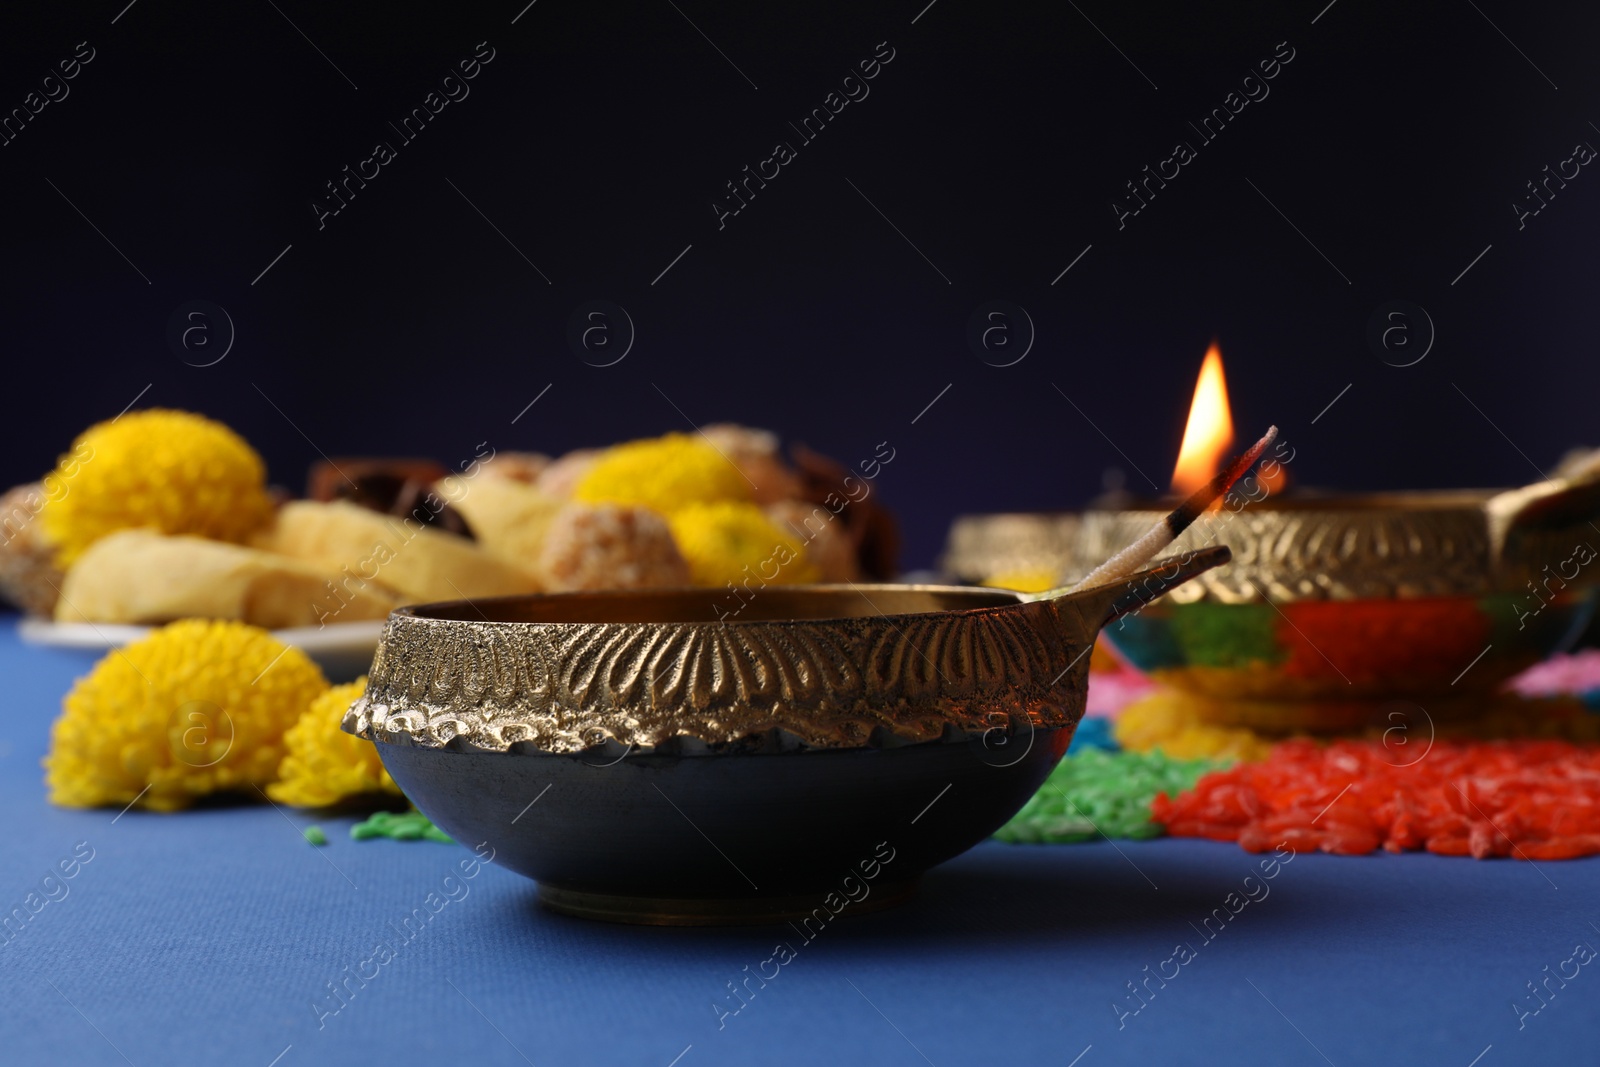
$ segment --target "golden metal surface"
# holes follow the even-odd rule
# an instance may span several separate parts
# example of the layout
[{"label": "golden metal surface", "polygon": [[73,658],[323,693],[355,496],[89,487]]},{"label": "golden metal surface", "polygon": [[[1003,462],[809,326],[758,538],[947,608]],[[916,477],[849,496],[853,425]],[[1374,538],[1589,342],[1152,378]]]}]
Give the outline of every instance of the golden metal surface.
[{"label": "golden metal surface", "polygon": [[385,743],[505,751],[520,743],[555,754],[583,751],[607,741],[650,747],[680,736],[718,744],[777,729],[821,748],[861,747],[879,730],[916,742],[937,739],[949,728],[977,732],[1012,726],[1061,726],[1076,722],[1084,710],[1090,647],[1104,622],[1228,559],[1227,549],[1216,549],[1148,568],[1126,581],[1070,594],[1057,591],[1030,597],[996,590],[898,585],[774,587],[758,591],[730,618],[722,590],[677,590],[520,597],[419,606],[392,613],[372,665],[367,691],[343,717],[344,730]]},{"label": "golden metal surface", "polygon": [[[1477,491],[1269,498],[1234,511],[1226,509],[1206,515],[1174,543],[1172,552],[1219,544],[1231,547],[1234,561],[1171,593],[1174,602],[1258,603],[1264,594],[1274,601],[1481,596],[1497,592],[1518,592],[1560,571],[1577,586],[1600,582],[1600,567],[1584,567],[1579,575],[1567,573],[1580,545],[1591,555],[1600,547],[1600,483],[1557,481],[1505,492]],[[1033,516],[1005,515],[964,517],[953,527],[945,564],[958,576],[971,579],[1018,568],[1017,559],[1027,559],[1033,569],[1057,568],[1065,579],[1081,574],[1149,528],[1164,512],[1144,509]]]}]

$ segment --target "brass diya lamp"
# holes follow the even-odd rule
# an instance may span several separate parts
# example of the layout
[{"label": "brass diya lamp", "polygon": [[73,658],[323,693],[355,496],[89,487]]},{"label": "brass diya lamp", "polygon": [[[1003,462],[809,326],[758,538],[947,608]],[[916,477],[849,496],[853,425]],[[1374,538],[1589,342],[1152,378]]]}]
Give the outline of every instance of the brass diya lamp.
[{"label": "brass diya lamp", "polygon": [[845,910],[868,910],[904,901],[924,871],[992,835],[1034,794],[1065,752],[1085,707],[1090,652],[1102,627],[1230,558],[1227,547],[1212,546],[1146,565],[1259,458],[1276,430],[1075,587],[1030,594],[962,587],[880,584],[768,588],[728,620],[719,590],[687,589],[525,596],[409,607],[390,614],[364,691],[342,719],[343,730],[374,741],[386,768],[410,799],[446,832],[537,881],[544,905],[590,918],[657,924],[705,924],[793,919],[821,924]]},{"label": "brass diya lamp", "polygon": [[[1600,486],[1547,483],[1523,491],[1434,493],[1267,499],[1228,523],[1220,517],[1191,529],[1191,537],[1232,548],[1234,563],[1108,629],[1108,638],[1130,662],[1162,683],[1205,698],[1204,716],[1213,720],[1265,729],[1342,729],[1384,723],[1394,701],[1414,702],[1437,719],[1471,714],[1501,684],[1573,639],[1591,614],[1593,576],[1584,568],[1600,539],[1587,520],[1600,516]],[[1084,513],[1081,553],[1139,520],[1140,510]]]},{"label": "brass diya lamp", "polygon": [[[1398,704],[1439,719],[1470,715],[1509,678],[1561,647],[1587,624],[1600,567],[1591,566],[1600,545],[1600,482],[1590,473],[1507,491],[1450,491],[1346,495],[1276,494],[1269,487],[1293,453],[1279,453],[1217,509],[1195,523],[1173,547],[1227,546],[1233,562],[1115,622],[1106,637],[1127,660],[1157,681],[1194,698],[1188,702],[1203,720],[1269,731],[1338,730],[1389,724]],[[1077,575],[1159,515],[1155,504],[1070,514],[971,516],[956,521],[944,561],[945,569],[968,581],[1019,570]],[[1220,400],[1221,425],[1206,425],[1207,374],[1203,370],[1174,484],[1182,486],[1185,463],[1209,470],[1205,444],[1230,438],[1225,391]]]}]

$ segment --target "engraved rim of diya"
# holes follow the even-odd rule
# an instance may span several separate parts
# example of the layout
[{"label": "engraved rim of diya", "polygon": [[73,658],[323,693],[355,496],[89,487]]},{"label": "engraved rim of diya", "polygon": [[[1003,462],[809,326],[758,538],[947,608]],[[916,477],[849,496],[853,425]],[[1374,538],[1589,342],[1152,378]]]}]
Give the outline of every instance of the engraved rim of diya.
[{"label": "engraved rim of diya", "polygon": [[[1556,576],[1575,587],[1600,583],[1600,567],[1589,566],[1600,546],[1600,482],[1552,480],[1509,491],[1463,490],[1347,495],[1269,497],[1233,511],[1232,503],[1201,518],[1173,544],[1173,552],[1220,544],[1231,548],[1234,560],[1171,592],[1172,601],[1235,603],[1282,601],[1475,596],[1526,591],[1527,584]],[[1056,569],[1066,579],[1083,572],[1158,519],[1162,511],[1154,507],[1072,513],[962,516],[953,524],[942,566],[960,579],[979,580],[1007,571]]]},{"label": "engraved rim of diya", "polygon": [[1151,591],[1169,589],[1229,560],[1228,548],[1213,547],[1148,566],[1131,577],[1084,591],[1029,594],[965,587],[874,585],[769,587],[747,604],[739,617],[716,621],[720,590],[668,590],[527,596],[415,606],[391,613],[372,665],[366,691],[342,718],[344,731],[387,744],[486,752],[578,753],[609,743],[647,748],[684,737],[719,746],[777,732],[815,749],[856,748],[876,743],[934,741],[953,731],[1072,726],[1084,713],[1090,650],[1102,625],[1150,600]]}]

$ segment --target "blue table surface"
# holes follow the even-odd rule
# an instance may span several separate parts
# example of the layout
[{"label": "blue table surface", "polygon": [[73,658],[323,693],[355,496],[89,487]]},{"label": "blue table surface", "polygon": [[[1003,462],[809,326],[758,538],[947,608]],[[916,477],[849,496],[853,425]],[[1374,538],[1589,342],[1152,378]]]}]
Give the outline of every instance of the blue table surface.
[{"label": "blue table surface", "polygon": [[[638,928],[566,918],[536,906],[533,883],[492,865],[459,880],[466,848],[428,842],[350,841],[349,819],[322,820],[332,843],[318,850],[299,836],[309,816],[256,805],[169,815],[57,809],[47,803],[39,765],[62,694],[93,657],[21,645],[8,618],[0,624],[0,671],[7,699],[0,737],[0,795],[11,829],[0,841],[0,908],[24,910],[0,950],[0,1063],[301,1065],[319,1063],[625,1064],[690,1067],[718,1064],[1241,1064],[1472,1063],[1594,1062],[1600,1043],[1600,967],[1576,963],[1576,945],[1600,946],[1600,859],[1544,864],[1405,856],[1299,856],[1265,882],[1254,857],[1229,844],[1187,840],[1023,847],[988,843],[930,873],[913,903],[875,915],[839,917],[807,944],[788,926],[705,929]],[[741,1008],[727,987],[762,969],[779,941],[795,951],[764,988],[751,979]],[[1201,923],[1235,893],[1236,914],[1207,941]],[[67,880],[40,885],[73,852],[93,856]],[[419,908],[410,935],[396,931]],[[348,981],[340,1001],[327,985]]]}]

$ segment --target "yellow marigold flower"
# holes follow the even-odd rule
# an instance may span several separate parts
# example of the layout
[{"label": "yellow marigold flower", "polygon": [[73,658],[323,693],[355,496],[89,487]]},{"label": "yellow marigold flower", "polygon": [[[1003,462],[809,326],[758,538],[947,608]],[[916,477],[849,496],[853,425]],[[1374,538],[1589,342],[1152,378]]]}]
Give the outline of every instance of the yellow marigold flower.
[{"label": "yellow marigold flower", "polygon": [[403,794],[384,768],[374,743],[343,732],[339,726],[344,713],[365,690],[367,679],[363,677],[353,682],[335,686],[316,698],[286,735],[287,753],[279,768],[279,781],[267,788],[271,798],[297,807],[325,807],[350,797],[373,793]]},{"label": "yellow marigold flower", "polygon": [[254,789],[274,781],[284,753],[283,736],[309,704],[329,687],[319,668],[299,649],[284,646],[264,630],[240,622],[191,619],[170,624],[121,650],[110,651],[64,698],[62,713],[53,726],[51,749],[44,762],[52,802],[71,807],[130,804],[138,799],[145,808],[166,811],[185,807],[198,797],[218,791],[239,790],[258,797]]},{"label": "yellow marigold flower", "polygon": [[739,468],[704,441],[684,434],[672,433],[659,438],[634,441],[612,447],[603,452],[577,483],[573,499],[590,503],[611,503],[644,506],[665,514],[692,504],[719,501],[749,501],[752,490]]},{"label": "yellow marigold flower", "polygon": [[39,517],[46,539],[56,547],[58,563],[66,567],[97,539],[122,529],[149,527],[166,534],[189,534],[238,543],[269,520],[272,505],[265,489],[265,466],[259,455],[240,437],[221,423],[187,412],[150,408],[97,424],[81,434],[45,481],[50,491]]},{"label": "yellow marigold flower", "polygon": [[807,558],[801,541],[772,522],[758,505],[746,502],[721,501],[683,506],[668,517],[671,531],[697,585],[719,587],[731,582],[741,585],[748,577],[765,584],[798,584],[816,581],[820,572]]}]

